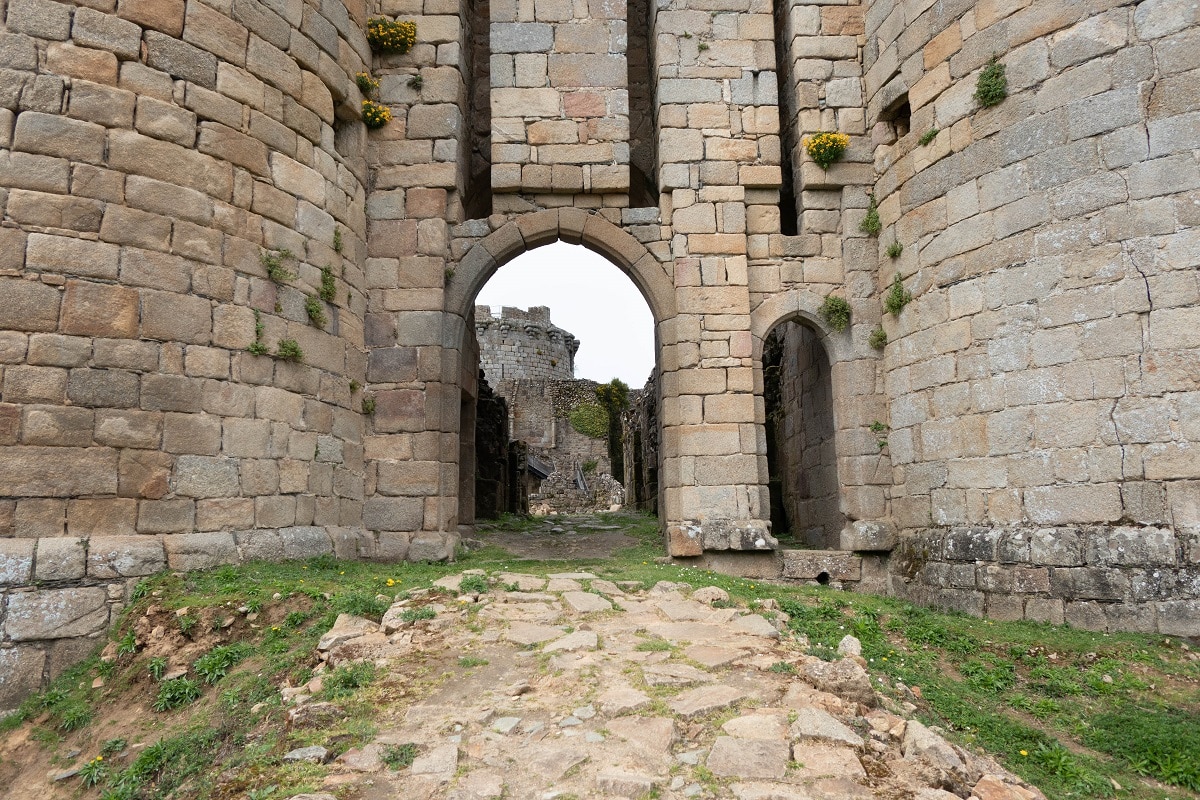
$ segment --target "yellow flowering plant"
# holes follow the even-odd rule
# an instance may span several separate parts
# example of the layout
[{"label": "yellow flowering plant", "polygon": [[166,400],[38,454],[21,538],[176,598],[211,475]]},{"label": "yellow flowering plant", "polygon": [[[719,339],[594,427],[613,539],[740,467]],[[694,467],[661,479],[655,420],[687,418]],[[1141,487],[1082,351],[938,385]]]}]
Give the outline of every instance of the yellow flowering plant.
[{"label": "yellow flowering plant", "polygon": [[373,97],[380,87],[380,82],[372,77],[366,72],[358,72],[355,77],[355,81],[363,96],[369,98]]},{"label": "yellow flowering plant", "polygon": [[365,125],[369,128],[376,129],[382,127],[392,120],[392,110],[387,106],[372,100],[367,99],[362,101],[362,118]]},{"label": "yellow flowering plant", "polygon": [[369,18],[367,25],[367,37],[370,44],[375,50],[386,53],[406,53],[414,46],[416,39],[416,24],[411,21],[395,21],[382,17]]},{"label": "yellow flowering plant", "polygon": [[841,158],[849,144],[849,135],[833,132],[820,131],[809,136],[805,137],[803,141],[806,152],[822,169],[826,169]]}]

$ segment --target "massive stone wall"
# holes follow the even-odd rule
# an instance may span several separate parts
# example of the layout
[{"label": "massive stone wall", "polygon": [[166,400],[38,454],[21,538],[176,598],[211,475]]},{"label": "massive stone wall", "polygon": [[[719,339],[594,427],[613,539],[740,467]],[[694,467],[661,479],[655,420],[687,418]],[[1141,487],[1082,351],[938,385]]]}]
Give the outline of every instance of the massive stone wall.
[{"label": "massive stone wall", "polygon": [[[349,382],[363,380],[365,137],[357,118],[358,93],[352,76],[369,62],[363,3],[208,4],[178,0],[66,3],[18,0],[4,4],[0,49],[0,292],[0,538],[1,584],[4,592],[4,642],[49,642],[3,651],[20,662],[17,680],[37,682],[61,669],[56,641],[103,630],[123,579],[168,567],[184,568],[285,551],[295,539],[350,539],[340,553],[370,554],[370,542],[360,541],[363,467],[361,423]],[[281,339],[294,340],[305,355],[299,363],[247,352],[256,339],[273,353]],[[304,303],[320,289],[323,268],[333,280],[329,301],[317,300],[324,324],[312,325]],[[293,278],[270,280],[261,255],[286,252],[280,264]],[[32,627],[20,621],[32,606],[43,616]]]},{"label": "massive stone wall", "polygon": [[[885,550],[900,531],[890,590],[980,613],[1196,633],[1200,624],[1200,471],[1196,125],[1200,19],[1187,0],[838,3],[686,0],[634,4],[635,37],[624,1],[552,2],[217,0],[9,0],[0,7],[0,472],[0,578],[6,615],[0,652],[35,684],[57,669],[53,640],[25,638],[13,608],[65,608],[61,636],[100,631],[126,580],[154,570],[323,551],[390,558],[447,557],[473,510],[474,299],[484,282],[513,256],[554,240],[581,243],[612,259],[644,293],[655,319],[659,374],[656,399],[658,508],[671,555],[772,549],[761,343],[780,323],[802,321],[829,362],[842,550]],[[363,32],[368,13],[415,20],[419,42],[405,55],[372,55]],[[823,128],[851,136],[845,159],[823,170],[804,153],[803,137]],[[973,99],[975,78],[992,56],[1007,68],[1009,97],[988,110]],[[371,71],[393,121],[368,134],[353,75]],[[827,294],[845,297],[853,313],[847,330],[832,330],[819,311]],[[883,315],[880,302],[897,272],[914,300],[896,315]],[[293,338],[305,354],[299,362],[250,353]],[[876,239],[859,228],[875,197],[883,233]],[[881,453],[875,421],[892,428]],[[274,257],[292,277],[267,274]]]},{"label": "massive stone wall", "polygon": [[[863,67],[868,120],[906,98],[912,119],[906,134],[883,122],[872,128],[883,245],[898,241],[905,251],[893,261],[881,257],[878,290],[899,273],[914,299],[897,317],[883,320],[889,339],[883,363],[891,426],[893,516],[926,564],[898,586],[980,613],[1071,621],[1080,625],[1196,630],[1200,598],[1195,550],[1200,492],[1200,447],[1196,425],[1198,292],[1196,96],[1181,89],[1198,77],[1196,9],[1185,3],[1151,0],[1140,3],[867,3]],[[1007,68],[1008,99],[983,110],[973,97],[977,76],[994,56]],[[1010,582],[1026,563],[1032,567],[1028,581]]]}]

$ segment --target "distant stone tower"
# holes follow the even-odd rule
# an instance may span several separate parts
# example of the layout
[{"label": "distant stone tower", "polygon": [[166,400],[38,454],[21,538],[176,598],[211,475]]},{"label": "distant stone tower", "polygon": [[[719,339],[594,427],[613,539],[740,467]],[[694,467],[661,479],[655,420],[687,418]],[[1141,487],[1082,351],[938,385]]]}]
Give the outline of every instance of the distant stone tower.
[{"label": "distant stone tower", "polygon": [[490,385],[495,388],[504,380],[570,380],[574,378],[574,358],[579,346],[578,340],[570,333],[552,324],[549,307],[535,306],[526,311],[512,307],[504,307],[499,317],[492,316],[490,306],[478,305],[475,309],[475,331],[480,347],[480,364]]}]

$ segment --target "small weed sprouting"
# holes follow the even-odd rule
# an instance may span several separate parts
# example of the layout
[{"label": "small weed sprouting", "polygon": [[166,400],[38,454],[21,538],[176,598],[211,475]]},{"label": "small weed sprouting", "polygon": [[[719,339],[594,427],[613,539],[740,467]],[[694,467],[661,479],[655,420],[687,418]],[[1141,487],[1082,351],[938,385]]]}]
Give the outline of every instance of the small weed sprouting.
[{"label": "small weed sprouting", "polygon": [[413,76],[408,80],[407,85],[415,91],[421,91],[423,84],[423,77],[419,74]]},{"label": "small weed sprouting", "polygon": [[389,746],[384,749],[382,759],[389,769],[395,771],[407,768],[412,764],[418,753],[418,746],[412,742],[399,745]]},{"label": "small weed sprouting", "polygon": [[903,253],[904,247],[900,242],[893,242],[887,246],[885,252],[888,257],[892,259],[898,258]]},{"label": "small weed sprouting", "polygon": [[460,667],[469,668],[488,665],[490,662],[485,658],[470,656],[464,656],[459,658],[458,662]]},{"label": "small weed sprouting", "polygon": [[698,44],[698,50],[701,52],[707,51],[709,49],[709,45],[703,41]]},{"label": "small weed sprouting", "polygon": [[245,658],[249,653],[249,647],[243,644],[231,644],[216,647],[196,660],[193,667],[197,675],[202,678],[210,685],[216,683],[227,674],[230,669]]},{"label": "small weed sprouting", "polygon": [[333,303],[336,297],[336,284],[334,275],[332,269],[327,266],[322,268],[321,273],[321,284],[318,292],[320,299],[328,303]]},{"label": "small weed sprouting", "polygon": [[902,309],[913,300],[911,293],[905,288],[900,274],[896,273],[892,283],[888,291],[884,296],[883,303],[884,310],[894,316],[898,316]]},{"label": "small weed sprouting", "polygon": [[102,755],[98,755],[78,770],[78,774],[84,787],[89,788],[96,786],[107,777],[108,773],[107,766]]},{"label": "small weed sprouting", "polygon": [[73,700],[62,704],[54,710],[59,720],[58,729],[65,732],[77,730],[90,724],[94,716],[94,710],[81,700]]},{"label": "small weed sprouting", "polygon": [[882,326],[878,326],[869,334],[868,343],[872,348],[879,349],[883,349],[886,345],[888,341],[888,337]]},{"label": "small weed sprouting", "polygon": [[336,253],[341,254],[344,249],[344,240],[342,231],[340,227],[335,227],[332,240],[332,248]]},{"label": "small weed sprouting", "polygon": [[254,312],[255,341],[247,347],[247,351],[254,355],[264,356],[269,355],[269,350],[262,341],[262,337],[265,330],[265,325],[262,321],[260,312],[256,309]]},{"label": "small weed sprouting", "polygon": [[362,412],[369,416],[374,414],[376,409],[376,398],[372,395],[367,395],[362,398],[361,403]]},{"label": "small weed sprouting", "polygon": [[351,379],[348,386],[349,390],[352,394],[358,392],[362,387],[361,383],[354,379]]},{"label": "small weed sprouting", "polygon": [[294,257],[290,250],[283,249],[279,250],[263,250],[260,254],[260,263],[266,272],[269,279],[278,284],[284,283],[295,278],[296,274],[288,270],[284,265],[286,261],[290,260]]},{"label": "small weed sprouting", "polygon": [[455,275],[455,267],[449,267],[444,270],[444,282],[447,286],[451,283]]},{"label": "small weed sprouting", "polygon": [[419,607],[406,609],[400,615],[402,621],[412,623],[420,621],[429,620],[435,618],[436,612],[430,606],[423,606]]},{"label": "small weed sprouting", "polygon": [[161,681],[169,662],[166,657],[159,656],[150,659],[147,665],[147,671],[155,681]]},{"label": "small weed sprouting", "polygon": [[102,745],[100,755],[110,757],[119,753],[126,749],[128,742],[125,738],[115,738],[105,741]]},{"label": "small weed sprouting", "polygon": [[997,105],[1007,97],[1007,81],[1004,64],[999,62],[997,57],[993,56],[986,66],[982,69],[977,79],[975,98],[982,108],[987,108]]},{"label": "small weed sprouting", "polygon": [[164,681],[159,685],[159,689],[152,706],[153,710],[159,712],[167,712],[192,703],[201,696],[202,690],[199,682],[185,677],[180,677]]},{"label": "small weed sprouting", "polygon": [[186,637],[190,637],[191,632],[199,622],[199,618],[186,614],[181,616],[177,617],[177,623],[181,633]]},{"label": "small weed sprouting", "polygon": [[305,300],[305,311],[311,323],[318,328],[324,328],[328,321],[320,298],[316,296],[307,296]]},{"label": "small weed sprouting", "polygon": [[296,362],[302,361],[304,356],[302,349],[296,340],[291,338],[285,338],[278,341],[275,356],[281,360]]},{"label": "small weed sprouting", "polygon": [[364,97],[373,97],[380,87],[380,82],[372,78],[368,72],[358,72],[355,76],[355,82]]},{"label": "small weed sprouting", "polygon": [[936,128],[932,128],[926,132],[918,139],[918,144],[922,146],[926,146],[935,140],[940,130]]},{"label": "small weed sprouting", "polygon": [[875,197],[872,193],[869,197],[869,203],[867,212],[860,224],[859,229],[870,236],[877,237],[882,230],[882,226]]},{"label": "small weed sprouting", "polygon": [[635,651],[644,652],[664,652],[673,650],[673,645],[665,639],[655,637],[646,639],[635,645]]},{"label": "small weed sprouting", "polygon": [[117,643],[117,657],[120,658],[127,655],[131,655],[137,652],[136,637],[134,631],[128,631],[125,635],[120,638]]},{"label": "small weed sprouting", "polygon": [[768,668],[770,672],[778,674],[794,674],[796,671],[794,665],[785,661],[777,661]]},{"label": "small weed sprouting", "polygon": [[368,685],[374,680],[376,671],[374,664],[367,662],[358,662],[340,666],[324,675],[321,695],[324,699],[331,700],[348,697],[357,690]]},{"label": "small weed sprouting", "polygon": [[489,586],[487,578],[481,575],[465,575],[460,582],[459,589],[459,594],[481,594],[488,592]]},{"label": "small weed sprouting", "polygon": [[828,295],[818,310],[821,316],[832,329],[839,332],[846,330],[850,323],[851,317],[851,307],[846,299],[832,295]]}]

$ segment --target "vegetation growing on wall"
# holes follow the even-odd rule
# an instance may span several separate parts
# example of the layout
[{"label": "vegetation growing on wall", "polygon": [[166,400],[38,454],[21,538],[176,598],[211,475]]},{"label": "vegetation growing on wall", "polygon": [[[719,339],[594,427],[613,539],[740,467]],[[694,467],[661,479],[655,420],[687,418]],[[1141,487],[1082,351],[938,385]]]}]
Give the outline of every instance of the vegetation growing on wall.
[{"label": "vegetation growing on wall", "polygon": [[569,414],[568,418],[572,427],[580,433],[591,438],[601,439],[607,436],[609,428],[608,415],[604,407],[596,403],[584,403],[575,407]]},{"label": "vegetation growing on wall", "polygon": [[822,169],[826,169],[834,163],[842,158],[849,144],[849,135],[835,132],[820,131],[812,135],[804,138],[803,143],[807,153]]},{"label": "vegetation growing on wall", "polygon": [[367,39],[372,48],[381,53],[396,54],[407,53],[415,43],[417,30],[415,22],[409,21],[398,21],[390,20],[384,17],[369,18],[367,25]]},{"label": "vegetation growing on wall", "polygon": [[977,79],[976,91],[974,95],[981,107],[986,108],[997,105],[1007,97],[1007,81],[1005,71],[1005,65],[999,62],[997,58],[993,57],[980,73]]},{"label": "vegetation growing on wall", "polygon": [[629,407],[629,387],[619,379],[615,378],[608,383],[596,387],[596,396],[601,406],[605,409],[607,418],[607,428],[608,450],[612,475],[619,477],[624,475],[623,452],[623,430],[621,422],[622,413]]},{"label": "vegetation growing on wall", "polygon": [[826,323],[834,330],[839,332],[843,331],[849,326],[851,318],[851,308],[848,302],[843,298],[832,295],[828,295],[825,299],[819,309],[819,313]]}]

